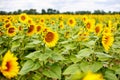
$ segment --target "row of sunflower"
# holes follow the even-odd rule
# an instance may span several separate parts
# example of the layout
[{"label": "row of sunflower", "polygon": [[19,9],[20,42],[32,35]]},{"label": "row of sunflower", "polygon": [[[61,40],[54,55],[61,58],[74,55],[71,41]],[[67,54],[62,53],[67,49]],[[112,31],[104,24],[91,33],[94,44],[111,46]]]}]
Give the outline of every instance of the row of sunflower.
[{"label": "row of sunflower", "polygon": [[23,13],[19,15],[1,15],[0,18],[0,73],[1,71],[0,79],[2,80],[6,79],[21,80],[119,80],[120,78],[120,53],[119,55],[120,48],[119,44],[120,40],[119,36],[120,32],[120,15],[28,15],[24,13]]}]

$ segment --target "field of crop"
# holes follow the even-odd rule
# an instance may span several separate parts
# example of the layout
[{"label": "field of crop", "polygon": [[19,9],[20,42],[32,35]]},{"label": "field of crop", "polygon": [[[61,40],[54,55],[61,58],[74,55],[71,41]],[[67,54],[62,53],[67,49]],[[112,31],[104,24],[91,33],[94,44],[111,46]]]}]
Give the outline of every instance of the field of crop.
[{"label": "field of crop", "polygon": [[120,80],[120,15],[61,15],[63,14],[57,15],[28,15],[24,13],[23,13],[19,15],[0,15],[0,79],[3,80],[11,79],[14,80]]}]

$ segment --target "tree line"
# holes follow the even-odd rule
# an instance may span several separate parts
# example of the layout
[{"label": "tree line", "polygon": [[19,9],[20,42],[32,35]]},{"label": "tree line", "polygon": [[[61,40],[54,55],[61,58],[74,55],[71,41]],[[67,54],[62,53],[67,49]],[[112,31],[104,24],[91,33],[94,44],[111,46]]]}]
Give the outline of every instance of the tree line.
[{"label": "tree line", "polygon": [[4,11],[0,11],[0,15],[13,15],[11,14],[15,15],[23,13],[32,14],[103,14],[101,15],[108,14],[120,14],[120,11],[112,11],[114,12],[110,11],[106,12],[103,10],[94,10],[93,12],[89,11],[77,11],[73,12],[71,11],[61,12],[58,10],[50,8],[46,9],[48,10],[42,9],[41,8],[41,12],[37,12],[37,10],[36,9],[22,10],[20,9],[16,11],[9,11],[11,12]]}]

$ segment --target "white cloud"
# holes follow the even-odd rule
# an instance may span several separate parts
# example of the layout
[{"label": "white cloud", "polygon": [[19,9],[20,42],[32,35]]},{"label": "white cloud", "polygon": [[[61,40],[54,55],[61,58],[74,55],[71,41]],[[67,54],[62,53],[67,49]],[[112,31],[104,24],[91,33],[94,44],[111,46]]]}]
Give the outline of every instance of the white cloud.
[{"label": "white cloud", "polygon": [[37,9],[39,11],[41,11],[41,9],[46,9],[51,8],[59,10],[62,12],[67,11],[73,11],[86,10],[93,11],[98,9],[107,11],[111,10],[112,11],[120,11],[120,3],[116,3],[119,1],[115,0],[1,0],[0,5],[0,10],[9,11],[14,11],[20,9],[24,10],[27,9],[32,9],[30,8]]}]

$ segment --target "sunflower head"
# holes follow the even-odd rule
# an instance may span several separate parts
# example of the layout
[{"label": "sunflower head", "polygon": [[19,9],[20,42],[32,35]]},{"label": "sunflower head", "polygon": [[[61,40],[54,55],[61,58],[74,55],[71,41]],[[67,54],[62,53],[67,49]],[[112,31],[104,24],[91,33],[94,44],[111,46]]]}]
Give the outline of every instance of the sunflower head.
[{"label": "sunflower head", "polygon": [[58,40],[58,36],[57,32],[49,31],[45,34],[44,39],[45,44],[49,47],[54,47],[56,44]]},{"label": "sunflower head", "polygon": [[107,27],[104,27],[103,32],[101,33],[106,34],[110,34],[111,32],[111,28]]},{"label": "sunflower head", "polygon": [[29,19],[28,17],[27,22],[29,25],[34,23],[33,22],[33,21],[30,17]]},{"label": "sunflower head", "polygon": [[13,25],[11,24],[13,23],[9,22],[4,24],[4,28],[7,29],[11,26]]},{"label": "sunflower head", "polygon": [[36,33],[39,34],[41,33],[43,29],[42,25],[36,25]]},{"label": "sunflower head", "polygon": [[40,20],[40,24],[44,24],[45,20],[46,19],[42,18]]},{"label": "sunflower head", "polygon": [[35,32],[36,31],[36,27],[35,24],[30,24],[28,28],[27,34],[28,36],[32,36]]},{"label": "sunflower head", "polygon": [[94,28],[95,31],[94,31],[97,36],[99,36],[103,29],[103,25],[99,23],[95,26],[95,30]]},{"label": "sunflower head", "polygon": [[108,51],[112,45],[114,40],[114,38],[112,34],[111,33],[107,34],[109,33],[105,34],[102,36],[102,44],[105,50]]},{"label": "sunflower head", "polygon": [[11,37],[16,35],[17,31],[16,33],[17,29],[15,26],[12,26],[8,28],[7,31],[7,35]]},{"label": "sunflower head", "polygon": [[1,69],[0,70],[5,77],[9,79],[13,78],[13,77],[17,76],[18,72],[19,72],[19,68],[17,60],[17,56],[16,58],[9,50],[4,56],[2,62]]},{"label": "sunflower head", "polygon": [[80,32],[78,33],[78,37],[77,41],[85,41],[89,39],[89,33],[87,32]]},{"label": "sunflower head", "polygon": [[19,21],[23,23],[27,23],[28,19],[28,17],[26,13],[22,13],[21,15],[20,13],[19,20]]},{"label": "sunflower head", "polygon": [[67,31],[64,33],[64,37],[67,39],[71,37],[70,32],[71,31]]},{"label": "sunflower head", "polygon": [[68,25],[72,27],[74,27],[76,24],[76,20],[72,17],[73,18],[69,18],[67,22]]},{"label": "sunflower head", "polygon": [[59,25],[59,28],[62,29],[64,28],[64,24],[62,20]]},{"label": "sunflower head", "polygon": [[95,21],[94,19],[88,19],[85,23],[86,28],[89,32],[93,32],[94,31]]},{"label": "sunflower head", "polygon": [[86,22],[88,18],[89,17],[85,15],[82,17],[82,21],[85,22]]},{"label": "sunflower head", "polygon": [[95,73],[91,72],[88,72],[82,80],[104,80],[102,74]]}]

